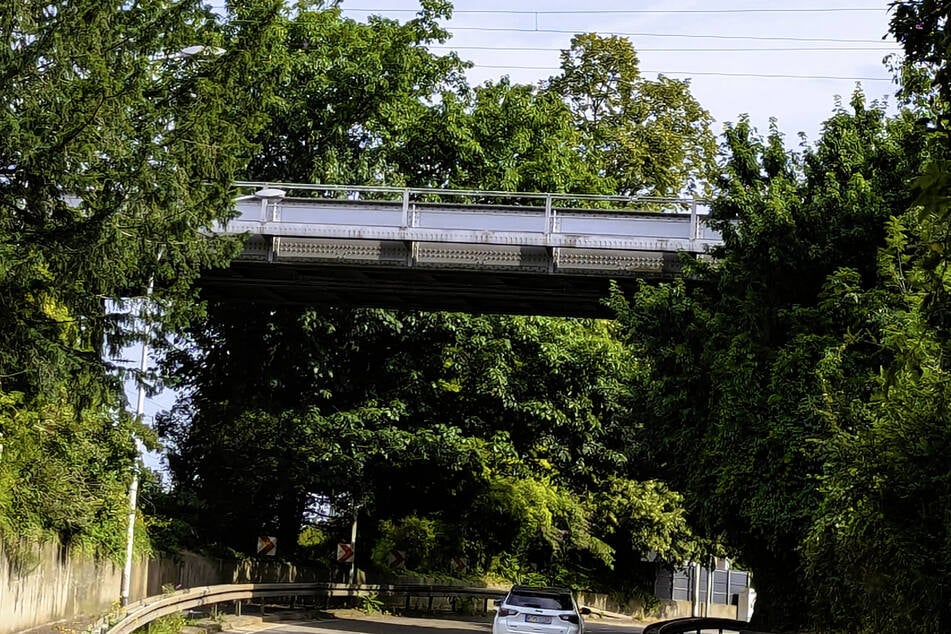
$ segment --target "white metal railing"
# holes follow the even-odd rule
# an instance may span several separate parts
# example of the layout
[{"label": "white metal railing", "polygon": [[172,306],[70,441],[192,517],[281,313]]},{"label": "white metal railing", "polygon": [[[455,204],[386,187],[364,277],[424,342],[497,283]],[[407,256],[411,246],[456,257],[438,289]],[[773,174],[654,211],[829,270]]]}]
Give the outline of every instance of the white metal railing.
[{"label": "white metal railing", "polygon": [[235,188],[248,190],[279,189],[289,193],[294,191],[323,192],[349,195],[356,194],[397,194],[401,197],[407,196],[439,196],[463,198],[493,198],[517,200],[611,202],[615,203],[652,205],[661,204],[679,205],[685,207],[696,204],[706,206],[706,200],[688,197],[658,197],[540,192],[519,192],[495,190],[478,190],[406,187],[377,185],[344,185],[255,181],[238,181],[233,184]]},{"label": "white metal railing", "polygon": [[561,248],[702,252],[720,242],[720,235],[706,227],[707,204],[697,199],[665,198],[474,190],[254,182],[238,182],[235,188],[252,192],[237,198],[239,217],[217,230],[227,233],[248,233],[276,237],[286,237],[539,246]]}]

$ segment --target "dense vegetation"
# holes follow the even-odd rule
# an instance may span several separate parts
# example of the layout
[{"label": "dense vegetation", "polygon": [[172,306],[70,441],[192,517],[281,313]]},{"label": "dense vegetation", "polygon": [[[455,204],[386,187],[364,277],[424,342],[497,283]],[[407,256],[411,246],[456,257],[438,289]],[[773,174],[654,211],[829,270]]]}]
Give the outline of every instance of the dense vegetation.
[{"label": "dense vegetation", "polygon": [[[241,19],[223,27],[197,3],[28,1],[5,3],[0,12],[0,77],[0,325],[0,530],[5,537],[55,535],[67,542],[114,554],[124,550],[120,519],[125,489],[136,455],[132,437],[150,438],[125,411],[119,378],[109,365],[109,353],[129,340],[128,312],[116,300],[142,294],[153,279],[167,305],[170,328],[187,312],[193,281],[202,267],[226,262],[233,245],[196,238],[196,230],[228,212],[229,185],[250,149],[248,134],[263,123],[256,96],[244,91],[250,67],[266,68],[280,2],[250,2],[241,8]],[[232,50],[213,61],[202,51],[188,54],[197,41]]]},{"label": "dense vegetation", "polygon": [[[854,632],[945,632],[951,629],[949,448],[948,173],[947,2],[920,0],[895,3],[893,33],[909,53],[896,115],[858,93],[836,107],[813,146],[791,153],[776,129],[761,135],[742,119],[726,128],[718,149],[708,116],[683,82],[641,77],[634,48],[621,38],[579,34],[563,54],[561,72],[534,87],[500,81],[469,87],[457,55],[434,55],[426,45],[444,41],[448,2],[425,0],[413,20],[347,20],[333,6],[305,2],[289,13],[278,0],[240,0],[216,16],[196,2],[14,2],[0,10],[0,29],[10,45],[0,55],[0,338],[0,537],[53,538],[115,558],[122,548],[125,490],[137,458],[133,439],[156,440],[123,406],[120,372],[107,360],[135,335],[128,309],[153,284],[153,320],[163,345],[163,372],[181,396],[156,427],[167,447],[172,489],[149,488],[143,509],[155,546],[249,550],[260,533],[276,534],[282,555],[326,563],[355,513],[360,518],[360,566],[386,572],[391,548],[406,551],[408,567],[424,574],[449,574],[463,558],[469,573],[634,592],[643,586],[641,557],[652,550],[674,564],[711,549],[730,554],[751,568],[760,594],[756,619],[765,628],[817,627]],[[659,195],[692,190],[710,194],[724,242],[714,261],[685,261],[689,281],[649,286],[610,299],[618,319],[607,321],[198,303],[193,282],[204,267],[225,265],[236,244],[201,237],[198,230],[227,215],[234,178]]]}]

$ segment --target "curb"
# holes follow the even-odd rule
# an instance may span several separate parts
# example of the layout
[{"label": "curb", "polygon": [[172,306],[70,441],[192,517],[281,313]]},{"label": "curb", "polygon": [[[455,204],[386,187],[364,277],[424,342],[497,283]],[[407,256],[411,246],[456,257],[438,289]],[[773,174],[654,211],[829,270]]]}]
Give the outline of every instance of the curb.
[{"label": "curb", "polygon": [[622,619],[632,621],[634,620],[633,616],[627,614],[612,612],[589,606],[583,606],[588,608],[591,612],[591,614],[602,618]]}]

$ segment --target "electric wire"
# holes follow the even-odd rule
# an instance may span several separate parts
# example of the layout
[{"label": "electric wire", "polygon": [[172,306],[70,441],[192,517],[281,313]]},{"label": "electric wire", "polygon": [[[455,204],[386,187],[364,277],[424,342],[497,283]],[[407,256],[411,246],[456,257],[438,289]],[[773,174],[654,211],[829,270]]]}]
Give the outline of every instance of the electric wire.
[{"label": "electric wire", "polygon": [[[541,9],[537,10],[493,9],[453,9],[453,15],[462,14],[538,15],[607,15],[630,14],[746,14],[769,13],[821,13],[874,12],[881,13],[886,12],[888,8],[880,7],[831,7],[809,8],[749,8],[727,9],[594,9],[560,10]],[[419,9],[399,9],[343,7],[344,12],[354,12],[378,14],[393,13],[418,13]]]},{"label": "electric wire", "polygon": [[[824,75],[801,75],[774,73],[741,73],[719,72],[689,71],[665,71],[642,69],[640,73],[667,75],[705,76],[742,78],[789,79],[818,80],[876,81],[891,82],[893,78],[879,77],[846,76]],[[496,65],[488,64],[474,63],[473,67],[504,70],[527,70],[560,71],[561,67],[546,66]]]},{"label": "electric wire", "polygon": [[[902,51],[896,46],[888,47],[728,47],[666,48],[644,47],[637,47],[637,53],[646,52],[825,52],[879,52],[888,53]],[[504,52],[560,52],[566,48],[552,47],[486,46],[469,45],[457,46],[435,45],[426,47],[431,50],[470,50]]]},{"label": "electric wire", "polygon": [[[612,35],[626,37],[681,38],[700,39],[716,39],[739,40],[770,41],[815,42],[861,44],[881,44],[881,40],[830,38],[812,37],[770,36],[739,36],[714,34],[710,35],[702,34],[687,34],[636,32],[619,32],[597,31],[603,35]],[[521,33],[577,34],[585,29],[532,29],[508,27],[466,27],[453,25],[450,30],[456,31],[510,32]]]}]

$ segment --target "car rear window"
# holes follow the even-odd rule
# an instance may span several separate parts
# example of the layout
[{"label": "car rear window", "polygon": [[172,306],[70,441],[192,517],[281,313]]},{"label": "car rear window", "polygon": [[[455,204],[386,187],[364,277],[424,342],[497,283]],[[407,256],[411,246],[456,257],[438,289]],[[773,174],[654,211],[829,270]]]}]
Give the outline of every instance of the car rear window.
[{"label": "car rear window", "polygon": [[573,607],[570,595],[529,591],[521,591],[511,593],[506,603],[512,606],[554,610],[571,610]]}]

